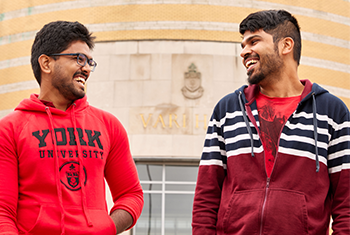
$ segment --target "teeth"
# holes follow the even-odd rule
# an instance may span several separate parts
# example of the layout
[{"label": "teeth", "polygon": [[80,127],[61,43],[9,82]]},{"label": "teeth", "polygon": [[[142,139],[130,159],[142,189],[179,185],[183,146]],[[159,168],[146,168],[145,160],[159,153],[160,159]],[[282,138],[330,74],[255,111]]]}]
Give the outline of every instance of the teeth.
[{"label": "teeth", "polygon": [[246,66],[247,68],[254,64],[258,62],[257,60],[249,60],[246,64]]},{"label": "teeth", "polygon": [[81,84],[85,85],[85,79],[84,79],[80,77],[76,77],[75,80],[78,82],[83,83]]}]

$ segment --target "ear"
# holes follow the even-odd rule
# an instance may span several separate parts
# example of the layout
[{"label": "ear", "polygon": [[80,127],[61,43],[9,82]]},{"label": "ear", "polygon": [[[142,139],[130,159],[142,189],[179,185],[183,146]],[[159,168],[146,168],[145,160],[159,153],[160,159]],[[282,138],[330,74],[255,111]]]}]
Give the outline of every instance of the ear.
[{"label": "ear", "polygon": [[281,51],[282,55],[286,55],[290,53],[292,53],[293,55],[294,41],[291,37],[287,37],[285,38],[280,41],[281,43]]},{"label": "ear", "polygon": [[42,73],[46,73],[47,74],[51,73],[52,69],[51,70],[52,63],[51,63],[53,59],[50,57],[44,54],[43,54],[38,58],[38,62],[40,66]]}]

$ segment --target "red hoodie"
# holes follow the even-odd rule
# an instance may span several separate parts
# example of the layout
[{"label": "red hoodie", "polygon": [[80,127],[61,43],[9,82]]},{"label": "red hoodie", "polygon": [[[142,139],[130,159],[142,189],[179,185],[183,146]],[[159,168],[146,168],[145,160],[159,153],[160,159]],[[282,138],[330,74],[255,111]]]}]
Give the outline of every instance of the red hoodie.
[{"label": "red hoodie", "polygon": [[116,235],[115,226],[107,211],[104,177],[109,185],[113,197],[114,205],[110,213],[117,209],[124,209],[133,216],[134,225],[141,213],[143,204],[143,195],[134,162],[130,153],[128,139],[125,130],[117,119],[112,115],[89,105],[85,97],[74,102],[65,112],[45,105],[33,94],[29,99],[24,99],[13,112],[0,120],[0,234],[73,234]]}]

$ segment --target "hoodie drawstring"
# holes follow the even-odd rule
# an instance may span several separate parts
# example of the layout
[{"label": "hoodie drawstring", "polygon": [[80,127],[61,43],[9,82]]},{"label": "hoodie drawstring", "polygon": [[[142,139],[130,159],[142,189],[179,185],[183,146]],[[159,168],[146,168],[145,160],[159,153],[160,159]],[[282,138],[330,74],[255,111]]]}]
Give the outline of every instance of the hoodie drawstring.
[{"label": "hoodie drawstring", "polygon": [[[318,143],[317,123],[317,119],[316,112],[317,114],[316,105],[315,93],[313,91],[312,95],[313,101],[313,117],[314,135],[315,147],[316,167],[316,172],[319,172],[320,165],[319,160],[318,151],[318,147],[317,143]],[[242,93],[240,90],[239,95],[239,102],[240,106],[243,116],[244,122],[245,120],[246,127],[250,136],[251,146],[251,154],[253,157],[255,156],[253,150],[253,137],[252,133],[248,120],[242,101]]]},{"label": "hoodie drawstring", "polygon": [[77,130],[75,114],[75,108],[76,104],[74,102],[72,105],[72,109],[71,116],[74,129],[75,130],[73,130],[77,145],[79,154],[78,152],[79,169],[80,173],[79,174],[79,179],[81,186],[81,195],[83,210],[85,218],[89,227],[92,227],[93,225],[87,210],[86,196],[85,181],[84,175],[83,173],[84,171],[83,166],[82,155],[82,151],[79,137],[79,133],[76,137]]},{"label": "hoodie drawstring", "polygon": [[243,116],[243,118],[245,122],[247,130],[250,136],[251,148],[251,153],[252,157],[255,157],[255,155],[253,151],[254,151],[253,138],[252,132],[250,127],[246,113],[242,102],[242,93],[240,90],[239,95],[239,102],[240,106]]},{"label": "hoodie drawstring", "polygon": [[65,226],[64,221],[65,213],[63,205],[63,201],[62,194],[60,179],[59,164],[59,162],[57,154],[57,147],[56,138],[54,130],[53,121],[52,115],[50,110],[49,107],[46,107],[45,110],[49,117],[51,129],[51,134],[54,147],[55,168],[56,169],[55,174],[56,185],[58,198],[60,207],[61,217],[60,226],[61,224],[61,235],[64,235],[65,233]]},{"label": "hoodie drawstring", "polygon": [[317,125],[316,108],[316,104],[315,93],[312,93],[313,101],[313,120],[314,132],[315,148],[316,165],[316,172],[319,172],[319,167],[320,169],[319,163],[318,150],[318,146],[317,144],[318,140]]}]

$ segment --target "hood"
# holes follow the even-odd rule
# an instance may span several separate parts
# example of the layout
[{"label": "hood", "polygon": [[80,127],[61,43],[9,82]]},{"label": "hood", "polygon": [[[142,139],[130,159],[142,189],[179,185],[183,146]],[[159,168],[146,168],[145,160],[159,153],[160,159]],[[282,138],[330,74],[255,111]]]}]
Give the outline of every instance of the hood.
[{"label": "hood", "polygon": [[[328,93],[328,91],[321,87],[317,84],[306,79],[304,80],[300,80],[300,82],[304,85],[304,89],[301,95],[301,103],[305,102],[307,100],[313,95],[317,96],[324,93]],[[255,99],[255,97],[260,90],[259,85],[245,85],[238,89],[236,92],[238,95],[241,91],[243,93],[244,103],[246,103],[246,105],[250,105]]]}]

